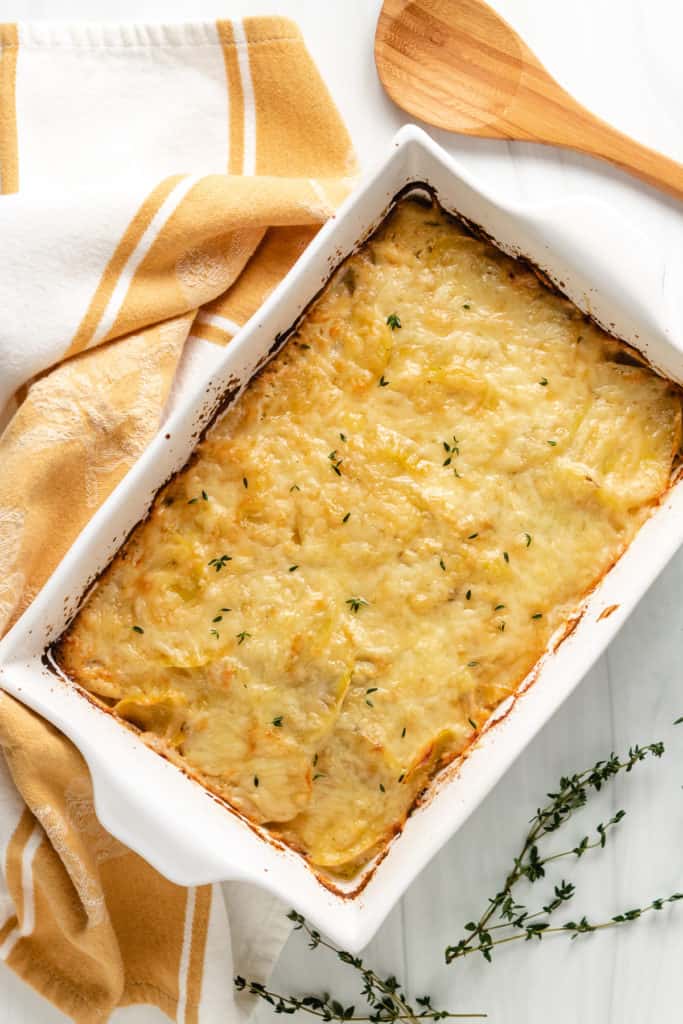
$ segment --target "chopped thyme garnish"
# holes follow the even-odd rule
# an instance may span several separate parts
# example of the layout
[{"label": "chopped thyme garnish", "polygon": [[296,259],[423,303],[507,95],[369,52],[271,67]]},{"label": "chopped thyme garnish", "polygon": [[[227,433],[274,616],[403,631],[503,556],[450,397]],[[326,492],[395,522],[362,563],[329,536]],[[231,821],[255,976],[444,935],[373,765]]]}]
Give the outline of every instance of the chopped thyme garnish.
[{"label": "chopped thyme garnish", "polygon": [[532,542],[532,538],[529,533],[525,533],[524,535],[526,539],[526,545],[527,549],[531,544]]},{"label": "chopped thyme garnish", "polygon": [[555,446],[557,445],[557,441],[553,440],[547,440],[547,444],[554,447]]},{"label": "chopped thyme garnish", "polygon": [[348,440],[347,439],[346,435],[342,432],[340,432],[339,435],[340,439],[342,442],[346,442]]},{"label": "chopped thyme garnish", "polygon": [[467,667],[476,667],[480,664],[477,660],[473,660],[467,663]]},{"label": "chopped thyme garnish", "polygon": [[238,644],[241,645],[246,639],[251,638],[251,634],[244,630],[235,635],[238,640]]},{"label": "chopped thyme garnish", "polygon": [[258,787],[259,785],[259,780],[258,776],[255,775],[253,779],[253,783],[255,787]]},{"label": "chopped thyme garnish", "polygon": [[539,384],[541,386],[547,386],[548,384],[548,378],[544,377],[540,379]]},{"label": "chopped thyme garnish", "polygon": [[208,501],[209,499],[208,493],[203,489],[202,488],[201,496],[204,501]]},{"label": "chopped thyme garnish", "polygon": [[217,629],[213,628],[210,631],[210,635],[214,637],[215,639],[219,639],[220,635]]},{"label": "chopped thyme garnish", "polygon": [[346,513],[342,519],[342,522],[345,523],[349,520],[351,513],[350,511]]},{"label": "chopped thyme garnish", "polygon": [[404,780],[405,776],[405,774],[403,771],[399,776],[397,780],[398,783],[400,783]]},{"label": "chopped thyme garnish", "polygon": [[144,629],[138,625],[134,625],[131,627],[133,631],[139,634],[143,634],[144,633]]},{"label": "chopped thyme garnish", "polygon": [[506,607],[505,604],[499,604],[495,606],[494,611],[498,611],[503,609]]},{"label": "chopped thyme garnish", "polygon": [[313,766],[316,766],[318,761],[318,753],[316,752],[313,757],[312,762]]},{"label": "chopped thyme garnish", "polygon": [[167,507],[171,506],[174,502],[174,498],[171,496],[166,496],[163,500],[163,505]]},{"label": "chopped thyme garnish", "polygon": [[243,485],[245,489],[248,489],[248,481],[247,477],[243,477],[242,479]]},{"label": "chopped thyme garnish", "polygon": [[471,595],[472,593],[471,589],[468,589],[466,592],[465,596],[468,601],[471,599]]},{"label": "chopped thyme garnish", "polygon": [[498,626],[499,631],[501,631],[501,632],[505,631],[505,621],[501,621]]},{"label": "chopped thyme garnish", "polygon": [[403,326],[400,319],[396,313],[391,313],[387,318],[386,323],[392,330],[399,329]]},{"label": "chopped thyme garnish", "polygon": [[207,563],[209,567],[214,567],[216,572],[220,572],[222,568],[226,565],[228,561],[232,560],[232,556],[225,554],[221,555],[223,556],[213,558]]},{"label": "chopped thyme garnish", "polygon": [[312,781],[315,781],[320,778],[325,777],[325,773],[320,772],[313,774]]},{"label": "chopped thyme garnish", "polygon": [[341,476],[341,471],[340,467],[344,461],[339,458],[336,450],[334,450],[328,454],[328,458],[331,462],[333,471],[339,476]]},{"label": "chopped thyme garnish", "polygon": [[196,503],[199,499],[195,497],[196,498],[189,499],[187,502],[188,506],[189,505]]},{"label": "chopped thyme garnish", "polygon": [[216,623],[222,621],[223,617],[221,614],[217,614],[212,620],[213,623]]},{"label": "chopped thyme garnish", "polygon": [[226,613],[231,611],[231,609],[227,607],[222,607],[224,608],[220,608],[221,613],[222,612],[226,612]]},{"label": "chopped thyme garnish", "polygon": [[439,558],[439,564],[442,571],[446,571],[446,567],[443,558]]},{"label": "chopped thyme garnish", "polygon": [[381,782],[379,785],[380,792],[385,793],[386,791],[384,786]]},{"label": "chopped thyme garnish", "polygon": [[368,603],[364,598],[360,597],[353,597],[346,600],[345,604],[346,603],[354,613],[357,613],[361,607],[369,605]]},{"label": "chopped thyme garnish", "polygon": [[[454,434],[452,437],[452,443],[445,441],[442,442],[443,447],[448,456],[441,465],[448,466],[451,464],[453,456],[457,456],[460,454],[458,438]],[[459,475],[456,469],[454,471],[456,476]]]},{"label": "chopped thyme garnish", "polygon": [[386,380],[383,374],[382,374],[379,380],[378,385],[380,387],[385,387],[389,385],[390,381]]},{"label": "chopped thyme garnish", "polygon": [[510,559],[509,560],[509,555],[507,551],[504,551],[503,553],[503,557],[506,563],[509,563]]},{"label": "chopped thyme garnish", "polygon": [[475,731],[477,730],[477,726],[475,722],[474,722],[472,718],[468,718],[468,721],[470,725]]},{"label": "chopped thyme garnish", "polygon": [[535,613],[531,616],[532,620],[537,620],[542,618],[542,613],[538,612],[536,613]]},{"label": "chopped thyme garnish", "polygon": [[477,538],[480,535],[476,532],[471,534],[467,537],[468,540],[472,540]]},{"label": "chopped thyme garnish", "polygon": [[373,702],[366,698],[365,702],[369,707],[373,708],[374,706]]},{"label": "chopped thyme garnish", "polygon": [[367,695],[377,692],[378,688],[379,687],[372,687],[365,690]]},{"label": "chopped thyme garnish", "polygon": [[308,350],[311,348],[311,344],[305,343],[295,342],[295,345],[299,348],[303,350]]},{"label": "chopped thyme garnish", "polygon": [[291,573],[295,571],[299,568],[299,565],[297,564],[293,564],[295,565],[290,566],[288,571]]},{"label": "chopped thyme garnish", "polygon": [[463,309],[468,310],[471,308],[471,304],[469,303],[464,303],[462,307]]},{"label": "chopped thyme garnish", "polygon": [[283,716],[281,715],[277,715],[272,721],[272,725],[275,727],[282,727],[283,721]]},{"label": "chopped thyme garnish", "polygon": [[290,493],[291,493],[296,490],[296,491],[300,491],[300,487],[295,483],[290,488]]},{"label": "chopped thyme garnish", "polygon": [[406,727],[404,726],[401,733],[401,738],[405,738],[406,732]]}]

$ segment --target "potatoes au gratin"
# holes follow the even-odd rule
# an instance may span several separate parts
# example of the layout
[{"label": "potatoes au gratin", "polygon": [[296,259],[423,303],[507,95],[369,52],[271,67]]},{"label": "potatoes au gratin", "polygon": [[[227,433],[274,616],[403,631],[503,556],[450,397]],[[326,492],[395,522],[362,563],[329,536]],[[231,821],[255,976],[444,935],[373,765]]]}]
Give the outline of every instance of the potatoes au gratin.
[{"label": "potatoes au gratin", "polygon": [[624,550],[669,485],[681,442],[681,404],[679,390],[547,287],[527,267],[471,234],[436,207],[405,198],[357,253],[344,262],[286,345],[203,439],[189,465],[170,481],[93,590],[57,649],[65,672],[216,795],[305,855],[316,868],[350,877],[394,836],[435,772],[463,752],[495,709],[532,669],[556,631]]}]

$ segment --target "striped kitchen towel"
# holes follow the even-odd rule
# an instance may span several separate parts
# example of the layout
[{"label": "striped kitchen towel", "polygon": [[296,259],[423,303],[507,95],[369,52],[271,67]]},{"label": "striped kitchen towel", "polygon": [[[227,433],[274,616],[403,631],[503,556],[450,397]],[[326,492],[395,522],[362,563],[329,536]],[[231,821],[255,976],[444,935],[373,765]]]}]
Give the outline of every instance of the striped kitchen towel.
[{"label": "striped kitchen towel", "polygon": [[[12,624],[44,583],[82,527],[154,436],[198,364],[206,366],[261,303],[345,194],[356,166],[347,133],[294,25],[278,17],[182,26],[0,25],[0,619],[0,633]],[[102,829],[93,811],[91,782],[81,756],[59,732],[5,694],[0,697],[0,956],[9,967],[80,1024],[105,1021],[115,1008],[151,1002],[176,1021],[227,1024],[244,1020],[252,1004],[232,991],[233,973],[265,980],[287,934],[286,907],[260,890],[240,884],[186,890],[169,883]]]}]

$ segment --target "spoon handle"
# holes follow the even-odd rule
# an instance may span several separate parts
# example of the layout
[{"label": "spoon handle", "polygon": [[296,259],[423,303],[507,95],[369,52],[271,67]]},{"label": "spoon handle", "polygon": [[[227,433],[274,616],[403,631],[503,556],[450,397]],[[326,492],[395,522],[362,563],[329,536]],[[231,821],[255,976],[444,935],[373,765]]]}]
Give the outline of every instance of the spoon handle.
[{"label": "spoon handle", "polygon": [[[683,199],[683,167],[680,163],[637,142],[586,110],[550,78],[542,86],[537,77],[527,74],[514,104],[522,100],[525,108],[523,118],[525,136],[530,139],[574,149],[611,162],[649,184],[665,191],[679,200]],[[530,116],[535,104],[536,117]]]}]

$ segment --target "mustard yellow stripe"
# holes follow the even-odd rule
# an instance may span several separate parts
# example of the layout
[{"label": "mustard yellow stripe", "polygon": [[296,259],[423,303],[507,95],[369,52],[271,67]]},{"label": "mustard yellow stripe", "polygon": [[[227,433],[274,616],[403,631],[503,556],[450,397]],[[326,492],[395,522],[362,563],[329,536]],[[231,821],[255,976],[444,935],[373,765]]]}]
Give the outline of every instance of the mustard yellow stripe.
[{"label": "mustard yellow stripe", "polygon": [[239,67],[233,29],[230,21],[218,20],[216,25],[222,49],[225,66],[229,106],[229,151],[228,172],[232,174],[242,174],[244,150],[244,100],[243,89]]},{"label": "mustard yellow stripe", "polygon": [[187,905],[187,890],[169,882],[137,856],[131,854],[101,864],[107,898],[107,907],[123,960],[125,988],[120,1005],[148,1001],[160,1007],[174,1022],[176,1018],[185,917]]},{"label": "mustard yellow stripe", "polygon": [[[222,222],[235,224],[240,210],[257,215],[252,203],[241,203],[230,183],[244,181],[242,177],[232,178],[226,175],[216,175],[203,178],[195,184],[170,215],[136,269],[124,300],[109,333],[109,338],[118,337],[138,328],[149,319],[150,310],[158,310],[166,318],[198,308],[237,280],[262,238],[263,230],[256,226],[222,231]],[[233,209],[226,209],[226,199],[233,205]]]},{"label": "mustard yellow stripe", "polygon": [[16,24],[0,24],[0,191],[4,194],[17,192],[19,187],[18,146],[16,108],[16,71],[18,47],[18,33]]},{"label": "mustard yellow stripe", "polygon": [[[297,260],[318,230],[318,225],[310,226],[270,228],[253,256],[231,288],[217,298],[203,307],[204,312],[233,320],[241,324],[246,322]],[[203,336],[201,329],[204,325],[196,322],[193,328],[193,334]]]},{"label": "mustard yellow stripe", "polygon": [[274,15],[269,17],[259,16],[244,17],[243,22],[249,44],[268,44],[274,42],[285,42],[289,41],[303,43],[303,38],[297,24],[288,18]]},{"label": "mustard yellow stripe", "polygon": [[211,900],[211,886],[207,885],[197,888],[191,946],[190,959],[188,967],[185,1024],[197,1024],[199,1017],[199,1005],[201,997],[201,989],[204,970],[204,958],[208,931]]},{"label": "mustard yellow stripe", "polygon": [[69,357],[86,349],[96,330],[113,292],[120,274],[157,212],[173,189],[184,176],[176,175],[166,179],[159,184],[144,202],[126,230],[104,271],[87,311],[65,355]]},{"label": "mustard yellow stripe", "polygon": [[0,929],[0,947],[10,933],[14,930],[18,923],[16,915],[12,914]]},{"label": "mustard yellow stripe", "polygon": [[245,18],[243,23],[249,51],[249,62],[254,97],[256,132],[256,167],[259,174],[326,178],[355,173],[355,161],[350,139],[343,123],[300,36],[291,25],[285,33],[286,21],[282,26],[283,34],[266,35],[258,18]]},{"label": "mustard yellow stripe", "polygon": [[7,888],[14,905],[17,916],[21,917],[23,910],[24,897],[22,881],[22,858],[25,847],[33,831],[35,820],[31,812],[25,808],[15,829],[9,841],[6,853],[5,873]]},{"label": "mustard yellow stripe", "polygon": [[195,321],[192,330],[192,336],[207,341],[223,346],[228,344],[233,336],[230,332],[224,330],[216,326],[199,321]]}]

